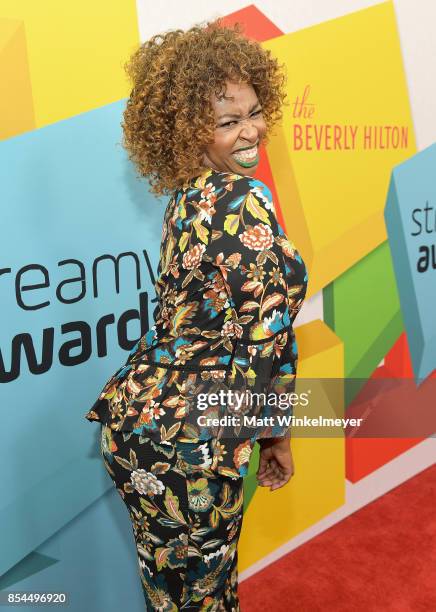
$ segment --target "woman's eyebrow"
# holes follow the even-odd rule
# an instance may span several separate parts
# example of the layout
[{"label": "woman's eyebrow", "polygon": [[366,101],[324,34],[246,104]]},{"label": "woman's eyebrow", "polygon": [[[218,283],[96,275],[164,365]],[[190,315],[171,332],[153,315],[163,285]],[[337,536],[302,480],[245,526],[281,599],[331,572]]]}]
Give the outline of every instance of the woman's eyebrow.
[{"label": "woman's eyebrow", "polygon": [[[225,117],[240,117],[240,114],[236,113],[236,114],[229,113],[225,113],[225,114],[219,116],[218,119],[222,119]],[[249,112],[250,113],[261,103],[257,102],[251,108]]]}]

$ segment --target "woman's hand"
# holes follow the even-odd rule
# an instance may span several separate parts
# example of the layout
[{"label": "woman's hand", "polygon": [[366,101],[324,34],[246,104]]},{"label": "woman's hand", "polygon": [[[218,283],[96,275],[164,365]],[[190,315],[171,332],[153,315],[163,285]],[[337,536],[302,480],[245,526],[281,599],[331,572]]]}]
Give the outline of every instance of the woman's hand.
[{"label": "woman's hand", "polygon": [[294,464],[291,449],[289,436],[282,438],[265,438],[257,440],[260,446],[259,461],[259,466],[256,474],[259,486],[270,486],[270,491],[280,488],[290,480],[294,473]]}]

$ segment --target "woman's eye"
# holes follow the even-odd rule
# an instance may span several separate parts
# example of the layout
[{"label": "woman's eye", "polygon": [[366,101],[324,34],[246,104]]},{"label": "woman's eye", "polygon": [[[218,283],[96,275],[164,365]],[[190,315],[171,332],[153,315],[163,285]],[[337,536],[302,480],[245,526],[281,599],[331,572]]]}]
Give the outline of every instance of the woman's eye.
[{"label": "woman's eye", "polygon": [[[223,124],[219,125],[219,127],[228,127],[232,125],[237,123],[237,121],[230,121]],[[251,116],[257,116],[261,114],[262,114],[262,109],[258,109],[260,110],[254,111],[252,114],[251,112]]]}]

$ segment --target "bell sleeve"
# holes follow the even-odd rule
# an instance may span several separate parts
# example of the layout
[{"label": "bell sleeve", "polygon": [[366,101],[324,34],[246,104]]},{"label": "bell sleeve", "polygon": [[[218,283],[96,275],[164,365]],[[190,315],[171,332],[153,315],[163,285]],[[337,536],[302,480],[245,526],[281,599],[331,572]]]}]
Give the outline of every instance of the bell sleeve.
[{"label": "bell sleeve", "polygon": [[[292,323],[303,302],[307,277],[302,259],[278,223],[270,189],[261,181],[246,176],[230,175],[223,178],[220,184],[214,188],[213,206],[209,210],[209,232],[203,259],[220,271],[228,302],[222,333],[233,337],[234,346],[229,384],[237,392],[246,392],[247,404],[243,404],[240,410],[251,417],[251,421],[243,421],[248,426],[257,424],[255,437],[268,437],[282,435],[283,423],[288,423],[293,410],[289,405],[285,407],[272,404],[274,397],[270,397],[275,385],[292,382],[296,374],[297,349],[292,328]],[[254,393],[256,402],[247,405]],[[265,418],[275,416],[272,422]]]},{"label": "bell sleeve", "polygon": [[[302,307],[307,292],[308,276],[306,267],[298,251],[289,240],[284,250],[290,324],[284,333],[276,343],[280,346],[281,356],[275,364],[271,379],[269,390],[275,397],[281,398],[281,393],[291,401],[290,405],[286,411],[289,416],[293,416],[293,401],[297,400],[296,389],[296,381],[298,358],[298,347],[293,326],[295,319]],[[291,428],[286,426],[282,429],[278,429],[275,435],[280,436],[291,437]]]}]

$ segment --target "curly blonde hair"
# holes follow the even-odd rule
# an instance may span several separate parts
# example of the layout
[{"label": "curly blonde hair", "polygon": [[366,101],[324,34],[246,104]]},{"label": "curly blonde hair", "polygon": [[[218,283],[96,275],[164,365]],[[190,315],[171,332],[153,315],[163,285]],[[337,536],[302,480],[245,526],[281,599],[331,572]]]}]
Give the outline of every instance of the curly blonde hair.
[{"label": "curly blonde hair", "polygon": [[190,179],[204,171],[202,156],[206,146],[214,142],[215,116],[211,101],[211,94],[222,95],[225,91],[226,80],[248,83],[252,85],[260,102],[268,133],[270,129],[282,116],[281,108],[286,96],[284,85],[286,78],[280,66],[269,50],[263,49],[259,43],[243,36],[241,24],[237,22],[233,28],[223,25],[221,19],[206,22],[206,28],[199,24],[186,31],[180,29],[172,30],[154,36],[140,46],[125,65],[125,70],[134,84],[123,115],[123,145],[130,159],[136,166],[140,175],[148,178],[151,191],[158,195],[170,194]]}]

